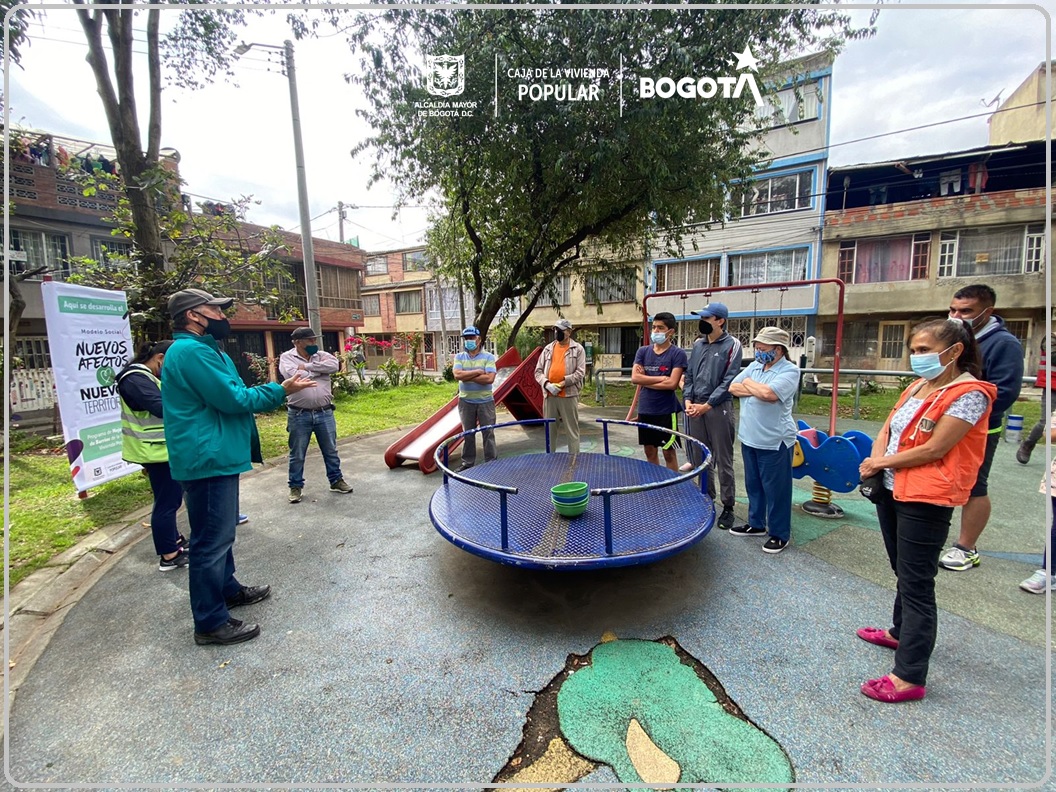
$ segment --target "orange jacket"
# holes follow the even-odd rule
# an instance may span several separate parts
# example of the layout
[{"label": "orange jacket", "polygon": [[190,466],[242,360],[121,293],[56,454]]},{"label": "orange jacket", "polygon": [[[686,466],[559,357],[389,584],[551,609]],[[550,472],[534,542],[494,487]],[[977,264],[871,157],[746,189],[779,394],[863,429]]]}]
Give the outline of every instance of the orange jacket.
[{"label": "orange jacket", "polygon": [[[895,469],[893,498],[900,501],[922,502],[943,506],[958,506],[966,503],[983,461],[987,437],[987,426],[992,404],[997,394],[996,386],[991,383],[979,380],[968,374],[963,374],[957,379],[926,397],[899,437],[898,452],[922,445],[930,440],[936,423],[956,399],[973,390],[984,392],[990,402],[984,414],[960,441],[951,448],[943,458],[916,467]],[[925,382],[919,379],[904,391],[888,418],[878,438],[879,447],[887,448],[891,417]]]}]

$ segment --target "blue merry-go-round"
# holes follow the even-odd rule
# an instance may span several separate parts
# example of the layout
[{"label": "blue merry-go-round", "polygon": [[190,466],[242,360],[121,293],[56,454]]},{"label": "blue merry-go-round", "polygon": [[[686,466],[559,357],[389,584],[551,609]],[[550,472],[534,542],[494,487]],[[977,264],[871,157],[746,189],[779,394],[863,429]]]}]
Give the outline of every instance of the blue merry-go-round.
[{"label": "blue merry-go-round", "polygon": [[[445,478],[430,501],[429,516],[440,534],[461,549],[490,560],[526,568],[547,569],[592,569],[649,563],[684,550],[707,535],[715,523],[714,503],[707,493],[707,470],[712,458],[706,446],[688,435],[670,429],[671,433],[699,447],[702,462],[692,470],[681,474],[643,460],[610,454],[609,425],[644,426],[636,422],[601,419],[604,453],[582,452],[576,455],[551,451],[550,426],[554,419],[531,419],[475,428],[450,438],[436,449],[435,459]],[[543,424],[546,452],[504,457],[477,465],[460,474],[448,466],[449,446],[485,428],[497,429]],[[590,495],[586,511],[576,518],[558,515],[550,499],[553,485],[576,481],[588,483]]]}]

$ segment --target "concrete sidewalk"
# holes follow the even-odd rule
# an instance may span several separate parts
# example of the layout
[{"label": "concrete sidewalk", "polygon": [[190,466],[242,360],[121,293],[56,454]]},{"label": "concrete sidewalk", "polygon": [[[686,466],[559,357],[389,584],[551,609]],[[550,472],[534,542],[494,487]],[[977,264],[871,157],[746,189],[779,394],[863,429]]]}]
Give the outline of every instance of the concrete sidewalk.
[{"label": "concrete sidewalk", "polygon": [[[327,492],[320,456],[310,451],[304,503],[287,504],[285,464],[272,464],[243,477],[241,505],[252,521],[239,529],[236,557],[244,584],[272,584],[272,598],[234,614],[262,624],[261,638],[232,648],[194,646],[184,572],[160,573],[140,514],[127,525],[82,543],[77,561],[32,575],[11,594],[11,687],[16,690],[8,728],[11,781],[59,784],[304,783],[488,784],[515,760],[550,768],[522,737],[530,733],[577,745],[547,698],[572,655],[586,655],[606,636],[651,641],[671,635],[702,679],[710,673],[745,718],[782,748],[799,783],[858,784],[1027,783],[1040,781],[1045,767],[1045,599],[1018,591],[1017,584],[1037,566],[1046,529],[1042,495],[1035,493],[1045,460],[1018,466],[1011,445],[1001,445],[993,477],[994,515],[980,545],[985,557],[978,570],[939,574],[940,630],[925,702],[898,706],[875,704],[857,692],[862,680],[890,671],[891,653],[856,639],[855,628],[888,620],[894,581],[869,504],[855,493],[837,497],[847,517],[823,522],[795,511],[792,547],[776,557],[760,553],[759,541],[716,531],[685,553],[649,566],[584,573],[541,573],[505,567],[467,555],[444,541],[428,521],[428,501],[442,479],[407,468],[389,471],[381,459],[395,432],[342,443],[343,468],[356,493],[344,497]],[[594,758],[574,771],[549,770],[537,781],[619,783],[614,766]],[[514,429],[499,433],[500,454],[536,451],[537,436]],[[584,411],[585,441],[598,442],[592,416],[622,417],[622,410]],[[735,755],[737,746],[715,744],[716,753]],[[840,423],[875,434],[876,424]],[[810,483],[799,482],[796,502],[805,499]],[[617,437],[630,454],[633,436]],[[653,737],[664,729],[642,722]]]}]

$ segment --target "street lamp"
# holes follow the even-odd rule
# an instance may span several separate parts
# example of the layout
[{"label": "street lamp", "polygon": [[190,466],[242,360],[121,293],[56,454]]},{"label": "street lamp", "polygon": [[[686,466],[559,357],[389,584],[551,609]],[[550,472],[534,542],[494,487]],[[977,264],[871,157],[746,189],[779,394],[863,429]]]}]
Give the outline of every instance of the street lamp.
[{"label": "street lamp", "polygon": [[293,43],[287,39],[283,47],[258,43],[240,43],[233,51],[236,58],[245,54],[252,48],[275,50],[283,53],[285,71],[289,84],[297,177],[298,198],[303,252],[308,318],[309,324],[315,334],[320,335],[322,331],[321,323],[317,274],[311,230],[304,157],[295,69]]}]

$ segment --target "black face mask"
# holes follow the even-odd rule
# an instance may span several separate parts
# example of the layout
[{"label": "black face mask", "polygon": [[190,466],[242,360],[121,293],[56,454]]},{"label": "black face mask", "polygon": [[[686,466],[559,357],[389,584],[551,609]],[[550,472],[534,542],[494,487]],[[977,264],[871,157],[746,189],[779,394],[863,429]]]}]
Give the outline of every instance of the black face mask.
[{"label": "black face mask", "polygon": [[565,340],[566,334],[565,336],[566,331],[559,329],[555,329],[555,337],[558,342],[562,342]]},{"label": "black face mask", "polygon": [[216,319],[206,317],[207,321],[205,332],[219,342],[222,342],[228,338],[231,332],[230,324],[228,318]]},{"label": "black face mask", "polygon": [[702,335],[706,336],[710,336],[713,331],[712,325],[708,322],[702,319],[700,320],[698,325],[699,331]]}]

